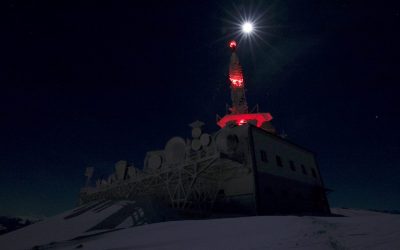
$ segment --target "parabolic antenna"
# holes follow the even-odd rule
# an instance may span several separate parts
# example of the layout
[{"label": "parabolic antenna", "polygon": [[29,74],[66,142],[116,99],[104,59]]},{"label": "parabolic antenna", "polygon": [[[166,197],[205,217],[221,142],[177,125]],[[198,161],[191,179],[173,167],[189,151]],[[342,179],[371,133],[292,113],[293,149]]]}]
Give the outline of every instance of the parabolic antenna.
[{"label": "parabolic antenna", "polygon": [[199,138],[202,132],[201,129],[202,128],[196,127],[192,129],[192,137],[195,138]]},{"label": "parabolic antenna", "polygon": [[109,183],[107,184],[111,184],[114,183],[116,179],[115,174],[111,174],[108,178],[107,182]]},{"label": "parabolic antenna", "polygon": [[211,141],[211,136],[209,134],[205,133],[201,135],[200,140],[201,143],[203,147],[205,147],[209,145]]},{"label": "parabolic antenna", "polygon": [[133,178],[137,176],[138,172],[138,169],[133,166],[129,166],[128,169],[128,174],[129,178]]},{"label": "parabolic antenna", "polygon": [[218,150],[224,153],[229,154],[234,153],[238,147],[239,141],[238,136],[230,131],[226,130],[221,130],[219,134],[216,137],[216,142]]},{"label": "parabolic antenna", "polygon": [[127,165],[127,161],[121,160],[117,162],[116,161],[115,168],[116,176],[118,180],[123,180],[125,173]]},{"label": "parabolic antenna", "polygon": [[148,159],[148,168],[154,170],[158,169],[160,168],[162,163],[162,159],[160,155],[156,154],[151,154]]},{"label": "parabolic antenna", "polygon": [[169,163],[173,163],[173,164],[181,162],[185,159],[186,144],[184,139],[180,137],[172,137],[167,143],[165,147],[165,153],[166,161]]},{"label": "parabolic antenna", "polygon": [[200,150],[202,145],[199,139],[193,139],[191,145],[192,149],[195,151],[196,151]]}]

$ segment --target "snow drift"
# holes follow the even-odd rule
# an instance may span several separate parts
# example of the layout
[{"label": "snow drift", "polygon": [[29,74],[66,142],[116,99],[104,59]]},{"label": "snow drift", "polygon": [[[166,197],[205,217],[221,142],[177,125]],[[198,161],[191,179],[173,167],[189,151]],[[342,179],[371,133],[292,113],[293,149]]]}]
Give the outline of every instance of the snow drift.
[{"label": "snow drift", "polygon": [[[0,248],[5,250],[22,249],[118,249],[122,250],[137,249],[400,249],[400,215],[388,214],[368,211],[347,209],[332,209],[333,213],[343,216],[331,217],[297,216],[262,216],[201,220],[174,221],[161,223],[147,224],[146,217],[143,210],[133,202],[127,201],[114,202],[110,201],[102,201],[88,204],[10,233],[0,236]],[[131,226],[143,224],[145,225],[134,227]]]}]

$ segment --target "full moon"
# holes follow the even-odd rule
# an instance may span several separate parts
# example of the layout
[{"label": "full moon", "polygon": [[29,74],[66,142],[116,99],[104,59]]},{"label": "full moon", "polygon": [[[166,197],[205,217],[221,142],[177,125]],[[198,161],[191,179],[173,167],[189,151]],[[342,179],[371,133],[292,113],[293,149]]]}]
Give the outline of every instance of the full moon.
[{"label": "full moon", "polygon": [[253,25],[249,22],[245,22],[242,26],[242,31],[245,33],[251,33],[253,29]]}]

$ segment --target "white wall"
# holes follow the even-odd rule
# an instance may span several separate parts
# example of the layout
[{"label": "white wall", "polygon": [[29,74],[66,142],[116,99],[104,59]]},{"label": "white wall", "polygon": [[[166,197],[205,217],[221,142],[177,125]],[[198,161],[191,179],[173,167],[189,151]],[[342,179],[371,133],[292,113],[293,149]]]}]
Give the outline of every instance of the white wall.
[{"label": "white wall", "polygon": [[[322,185],[321,182],[314,155],[310,152],[280,138],[276,138],[276,136],[272,135],[258,129],[253,129],[253,138],[256,161],[258,171],[292,179],[314,185]],[[263,150],[267,153],[268,162],[261,161],[261,150]],[[284,167],[277,166],[276,155],[280,155]],[[296,171],[291,171],[289,160],[293,160]],[[303,164],[308,174],[304,175],[301,168],[301,164]],[[312,174],[312,167],[315,171],[318,178],[314,178]]]}]

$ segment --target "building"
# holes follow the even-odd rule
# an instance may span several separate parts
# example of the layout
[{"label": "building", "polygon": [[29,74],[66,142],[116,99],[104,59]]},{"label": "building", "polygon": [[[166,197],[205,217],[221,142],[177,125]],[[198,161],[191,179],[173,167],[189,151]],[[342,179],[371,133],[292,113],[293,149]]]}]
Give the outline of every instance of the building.
[{"label": "building", "polygon": [[204,124],[198,120],[189,125],[192,129],[192,138],[173,137],[166,144],[163,150],[150,151],[146,154],[143,168],[136,168],[125,161],[116,162],[115,172],[106,179],[98,179],[94,187],[89,185],[93,172],[92,167],[86,170],[87,184],[80,192],[80,204],[98,200],[109,200],[127,199],[138,201],[144,206],[152,209],[153,222],[175,218],[185,218],[219,216],[273,214],[330,214],[324,186],[314,154],[310,151],[288,141],[277,135],[271,123],[272,117],[270,113],[249,113],[245,93],[243,72],[236,54],[236,41],[231,41],[229,45],[232,51],[229,73],[231,92],[232,106],[224,117],[216,118],[220,129],[213,133],[205,133],[202,128]]}]

